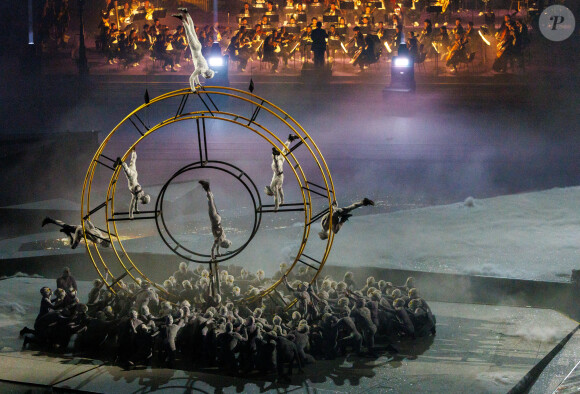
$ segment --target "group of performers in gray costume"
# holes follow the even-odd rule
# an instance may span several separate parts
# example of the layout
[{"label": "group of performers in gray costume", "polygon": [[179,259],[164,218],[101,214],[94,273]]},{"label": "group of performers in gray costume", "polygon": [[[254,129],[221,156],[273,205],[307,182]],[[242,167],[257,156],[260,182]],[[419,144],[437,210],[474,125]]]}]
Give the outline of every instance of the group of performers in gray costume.
[{"label": "group of performers in gray costume", "polygon": [[[422,298],[413,278],[408,278],[404,285],[397,286],[383,279],[367,278],[363,286],[357,285],[353,272],[346,272],[339,282],[327,275],[321,282],[308,283],[311,274],[305,265],[295,273],[282,263],[279,271],[267,279],[261,269],[254,275],[239,267],[230,266],[218,274],[223,294],[212,295],[208,283],[208,271],[201,265],[192,271],[184,261],[172,276],[164,282],[163,288],[172,291],[170,295],[141,280],[127,284],[121,279],[109,288],[103,288],[103,281],[96,278],[84,304],[79,301],[76,282],[68,269],[57,280],[55,293],[47,286],[42,287],[40,309],[33,328],[23,327],[21,334],[24,338],[23,348],[69,351],[69,343],[73,344],[75,353],[95,357],[103,357],[125,368],[143,365],[189,369],[218,367],[221,373],[236,375],[277,373],[279,379],[287,380],[295,368],[299,369],[318,360],[338,360],[341,365],[346,357],[376,357],[385,352],[394,356],[405,343],[422,343],[424,347],[436,333],[436,320],[427,302]],[[276,290],[276,297],[250,298],[280,279],[285,283]],[[299,299],[293,309],[287,311],[286,304],[295,298]]]}]

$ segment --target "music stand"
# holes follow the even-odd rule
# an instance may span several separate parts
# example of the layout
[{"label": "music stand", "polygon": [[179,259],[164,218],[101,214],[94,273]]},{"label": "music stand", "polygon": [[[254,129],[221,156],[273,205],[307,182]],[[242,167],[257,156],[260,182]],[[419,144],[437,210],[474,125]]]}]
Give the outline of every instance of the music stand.
[{"label": "music stand", "polygon": [[367,6],[370,6],[372,10],[372,8],[376,7],[376,9],[383,9],[382,7],[383,3],[380,1],[372,1],[367,3]]},{"label": "music stand", "polygon": [[442,6],[436,6],[430,5],[432,6],[427,6],[426,11],[428,13],[438,13],[438,14],[442,12]]},{"label": "music stand", "polygon": [[338,34],[345,35],[347,34],[347,28],[346,26],[344,27],[336,27],[336,31]]},{"label": "music stand", "polygon": [[370,24],[365,26],[361,25],[359,27],[362,34],[365,35],[369,34],[371,30]]},{"label": "music stand", "polygon": [[298,26],[288,26],[287,24],[286,28],[286,32],[292,34],[296,34],[300,32],[300,27]]},{"label": "music stand", "polygon": [[300,14],[296,14],[296,20],[297,22],[301,22],[306,23],[307,21],[307,17],[306,13],[298,13]]},{"label": "music stand", "polygon": [[279,21],[279,15],[277,14],[270,14],[266,13],[265,15],[268,19],[269,23],[278,23]]},{"label": "music stand", "polygon": [[355,5],[354,1],[340,1],[340,9],[343,10],[354,10],[355,6]]},{"label": "music stand", "polygon": [[133,14],[132,21],[133,19],[133,23],[138,21],[145,20],[146,14],[145,10],[140,12],[136,12],[138,13]]},{"label": "music stand", "polygon": [[338,15],[323,15],[323,22],[336,23],[338,22]]},{"label": "music stand", "polygon": [[156,8],[153,13],[152,15],[153,19],[162,19],[166,17],[166,9],[164,8]]}]

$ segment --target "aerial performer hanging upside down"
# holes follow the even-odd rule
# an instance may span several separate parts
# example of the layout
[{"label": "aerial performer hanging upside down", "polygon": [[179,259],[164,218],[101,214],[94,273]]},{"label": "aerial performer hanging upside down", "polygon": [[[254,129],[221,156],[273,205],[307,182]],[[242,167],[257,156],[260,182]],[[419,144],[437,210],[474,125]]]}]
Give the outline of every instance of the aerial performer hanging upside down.
[{"label": "aerial performer hanging upside down", "polygon": [[214,237],[214,241],[211,252],[211,259],[214,260],[216,256],[222,256],[219,252],[220,247],[227,249],[231,246],[231,241],[227,239],[221,223],[221,217],[218,212],[215,203],[214,199],[213,194],[210,189],[210,185],[208,181],[200,180],[199,182],[202,186],[206,193],[208,201],[209,215],[212,227],[212,232]]},{"label": "aerial performer hanging upside down", "polygon": [[[349,206],[341,208],[337,208],[336,201],[333,205],[332,216],[332,231],[336,234],[341,228],[344,223],[352,216],[351,211],[362,206],[374,206],[375,202],[365,197],[364,199],[354,203]],[[324,240],[328,238],[330,234],[329,223],[329,213],[327,213],[322,217],[321,224],[323,230],[319,232],[320,239]]]},{"label": "aerial performer hanging upside down", "polygon": [[142,204],[148,204],[150,201],[150,195],[145,194],[141,186],[138,181],[138,173],[136,167],[137,154],[134,148],[131,154],[131,159],[129,165],[124,162],[123,161],[122,166],[128,181],[128,186],[132,196],[129,209],[129,218],[133,220],[133,213],[139,213],[138,205],[139,201]]},{"label": "aerial performer hanging upside down", "polygon": [[[274,196],[275,204],[274,210],[277,211],[280,205],[284,203],[283,183],[284,179],[283,170],[283,165],[285,158],[277,148],[273,146],[272,151],[272,162],[271,167],[273,172],[273,176],[270,185],[265,187],[265,193],[270,196]],[[291,134],[289,135],[285,143],[284,154],[288,154],[290,144],[295,140],[300,138],[298,136]]]},{"label": "aerial performer hanging upside down", "polygon": [[193,21],[186,8],[177,8],[182,13],[171,15],[182,20],[186,35],[192,55],[192,59],[195,69],[189,80],[192,91],[196,92],[196,86],[200,84],[199,75],[201,75],[206,79],[212,79],[215,73],[212,69],[210,69],[206,60],[202,53],[202,46],[196,34]]},{"label": "aerial performer hanging upside down", "polygon": [[[82,225],[70,225],[58,220],[47,217],[42,222],[43,227],[47,224],[54,224],[62,228],[59,230],[68,236],[70,240],[71,248],[76,249],[83,237],[83,230]],[[85,220],[86,237],[95,244],[99,244],[104,247],[110,247],[110,240],[105,238],[100,230],[94,226],[90,220]]]}]

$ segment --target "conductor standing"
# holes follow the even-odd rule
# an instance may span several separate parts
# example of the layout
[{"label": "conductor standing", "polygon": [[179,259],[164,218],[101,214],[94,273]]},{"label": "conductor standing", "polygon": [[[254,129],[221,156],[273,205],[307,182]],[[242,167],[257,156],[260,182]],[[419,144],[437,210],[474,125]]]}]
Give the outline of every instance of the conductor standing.
[{"label": "conductor standing", "polygon": [[322,22],[318,21],[316,25],[316,29],[312,30],[311,35],[312,43],[311,48],[314,54],[314,64],[315,68],[323,68],[325,61],[326,44],[326,40],[328,36],[327,32],[322,28]]}]

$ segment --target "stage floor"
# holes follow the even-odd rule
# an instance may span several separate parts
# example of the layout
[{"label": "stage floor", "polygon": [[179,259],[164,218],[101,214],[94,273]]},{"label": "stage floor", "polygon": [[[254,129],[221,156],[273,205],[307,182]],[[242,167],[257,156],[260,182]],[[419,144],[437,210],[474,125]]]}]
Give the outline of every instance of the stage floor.
[{"label": "stage floor", "polygon": [[[434,302],[430,304],[437,319],[437,336],[425,339],[395,344],[401,350],[397,358],[385,353],[376,359],[351,356],[330,361],[319,361],[305,369],[304,374],[295,374],[289,385],[280,385],[274,381],[275,375],[260,376],[252,374],[241,379],[219,375],[217,369],[206,369],[202,372],[151,368],[128,371],[95,360],[77,357],[70,354],[52,355],[32,350],[18,351],[22,343],[17,332],[25,325],[31,326],[37,312],[37,292],[41,286],[54,284],[52,279],[30,278],[13,278],[0,281],[0,366],[0,380],[48,388],[110,393],[162,391],[183,391],[261,392],[279,389],[298,392],[437,392],[455,393],[468,392],[505,393],[510,389],[565,336],[577,326],[576,322],[553,310],[499,306]],[[576,333],[549,369],[549,376],[538,380],[543,392],[554,391],[578,361],[576,349],[580,349],[580,336]],[[89,282],[80,282],[79,294],[87,294]],[[6,389],[14,390],[22,386],[7,385]]]}]

